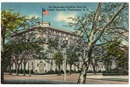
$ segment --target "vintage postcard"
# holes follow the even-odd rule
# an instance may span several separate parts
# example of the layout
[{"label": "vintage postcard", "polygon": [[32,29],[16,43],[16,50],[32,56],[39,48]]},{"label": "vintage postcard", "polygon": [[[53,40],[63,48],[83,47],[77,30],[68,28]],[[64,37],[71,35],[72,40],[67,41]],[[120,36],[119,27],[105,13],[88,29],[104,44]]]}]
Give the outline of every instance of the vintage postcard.
[{"label": "vintage postcard", "polygon": [[128,84],[129,77],[128,75],[129,71],[128,53],[128,43],[129,23],[128,21],[129,17],[128,13],[129,4],[126,2],[64,2],[5,2],[1,2],[1,84]]}]

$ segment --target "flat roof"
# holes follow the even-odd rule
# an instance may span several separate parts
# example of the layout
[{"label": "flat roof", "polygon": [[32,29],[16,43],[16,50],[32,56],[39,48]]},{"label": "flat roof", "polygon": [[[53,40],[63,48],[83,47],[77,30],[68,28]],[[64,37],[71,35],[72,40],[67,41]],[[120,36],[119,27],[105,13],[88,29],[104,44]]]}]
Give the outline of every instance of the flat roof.
[{"label": "flat roof", "polygon": [[73,32],[68,30],[63,29],[50,26],[44,26],[38,25],[36,26],[35,26],[28,28],[16,31],[15,33],[10,36],[15,36],[19,34],[21,34],[32,30],[39,29],[37,28],[42,29],[46,28],[51,29],[57,31],[58,31],[70,34]]}]

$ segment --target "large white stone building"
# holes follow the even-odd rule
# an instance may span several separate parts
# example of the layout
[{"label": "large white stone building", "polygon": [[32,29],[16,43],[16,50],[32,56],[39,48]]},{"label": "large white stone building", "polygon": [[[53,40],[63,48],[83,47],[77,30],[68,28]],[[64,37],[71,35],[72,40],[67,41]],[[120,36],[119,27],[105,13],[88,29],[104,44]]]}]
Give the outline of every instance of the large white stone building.
[{"label": "large white stone building", "polygon": [[[25,30],[20,30],[16,32],[16,33],[11,36],[12,40],[16,40],[20,38],[20,35],[25,35],[25,37],[29,37],[28,36],[30,32],[34,32],[38,33],[36,35],[37,39],[39,37],[47,38],[49,36],[50,38],[54,38],[58,37],[59,39],[59,43],[63,43],[61,41],[64,39],[62,38],[68,37],[68,45],[73,44],[75,44],[74,40],[75,41],[79,39],[78,36],[72,35],[72,32],[67,30],[56,28],[51,26],[49,22],[43,22],[45,23],[40,23],[36,26],[31,27]],[[26,66],[26,70],[32,69],[30,70],[32,70],[36,73],[45,73],[51,70],[55,71],[57,69],[58,71],[58,67],[57,67],[54,59],[53,58],[53,54],[49,54],[48,57],[49,58],[43,59],[39,59],[33,57],[34,56],[29,56],[33,58],[30,59],[32,60],[28,60]],[[99,62],[97,66],[96,67],[97,72],[99,70],[103,70],[101,71],[105,70],[105,68],[103,64],[101,63],[103,62]],[[78,71],[79,70],[77,66],[73,65],[72,66],[72,70]],[[16,69],[16,65],[14,62],[12,65],[12,69]],[[82,65],[82,61],[78,62],[79,66],[80,68]],[[46,44],[41,44],[46,48],[48,48],[48,45]],[[90,65],[89,70],[92,70],[93,72],[93,68],[92,65]],[[20,69],[23,69],[23,63],[20,64]],[[70,70],[69,64],[67,64],[67,70]],[[61,66],[61,70],[64,70],[64,68],[62,64]],[[42,31],[45,30],[44,32]]]}]

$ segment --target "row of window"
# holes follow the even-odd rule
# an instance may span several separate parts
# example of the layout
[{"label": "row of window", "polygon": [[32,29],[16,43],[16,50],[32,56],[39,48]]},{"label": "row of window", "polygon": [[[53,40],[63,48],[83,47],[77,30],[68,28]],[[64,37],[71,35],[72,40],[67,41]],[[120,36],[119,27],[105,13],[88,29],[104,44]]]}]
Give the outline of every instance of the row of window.
[{"label": "row of window", "polygon": [[[42,32],[44,34],[52,36],[64,37],[68,37],[70,39],[76,39],[77,40],[79,38],[73,35],[67,34],[69,33],[64,33],[59,31],[49,30],[49,32],[47,31]],[[37,29],[34,31],[30,31],[23,33],[22,37],[23,36],[26,36],[27,40],[28,38],[31,33],[35,33],[40,34],[41,32],[42,31],[38,31]],[[20,39],[20,37],[18,35],[17,37]],[[48,32],[48,33],[47,34],[47,32]]]},{"label": "row of window", "polygon": [[69,34],[58,31],[50,30],[48,31],[50,32],[45,34],[49,34],[51,36],[56,36],[63,37],[67,37],[71,39],[78,39],[78,37],[77,37],[73,35],[73,36]]}]

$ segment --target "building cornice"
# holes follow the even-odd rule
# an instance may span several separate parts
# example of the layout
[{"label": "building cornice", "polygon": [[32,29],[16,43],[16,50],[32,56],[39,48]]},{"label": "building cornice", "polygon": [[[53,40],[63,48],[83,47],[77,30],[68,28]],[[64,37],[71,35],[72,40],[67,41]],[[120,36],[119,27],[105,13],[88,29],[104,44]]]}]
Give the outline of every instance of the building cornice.
[{"label": "building cornice", "polygon": [[15,33],[11,35],[11,37],[16,36],[23,33],[35,30],[36,29],[47,29],[45,28],[52,30],[61,32],[65,33],[72,34],[72,31],[66,30],[63,29],[50,26],[45,26],[37,25],[39,26],[34,26],[29,28],[16,31]]}]

